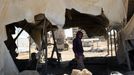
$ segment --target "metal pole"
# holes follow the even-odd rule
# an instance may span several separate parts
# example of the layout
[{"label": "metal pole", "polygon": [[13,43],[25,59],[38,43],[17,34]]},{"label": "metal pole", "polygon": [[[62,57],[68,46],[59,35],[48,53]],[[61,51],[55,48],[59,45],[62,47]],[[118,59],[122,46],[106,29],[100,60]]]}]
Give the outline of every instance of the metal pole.
[{"label": "metal pole", "polygon": [[[47,25],[49,24],[47,22],[48,22],[46,19],[44,24],[44,30],[43,30],[44,32],[43,35],[45,35],[45,40],[44,41],[45,41],[45,63],[46,65],[45,65],[45,70],[46,72],[45,73],[47,74],[47,64],[49,64],[47,62],[48,55],[47,55],[48,49],[47,49]],[[44,38],[43,39],[44,39]]]},{"label": "metal pole", "polygon": [[57,47],[55,39],[54,33],[55,32],[51,31],[52,33],[52,37],[54,42],[53,46],[53,50],[51,56],[51,58],[53,58],[54,52],[56,48],[54,47]]},{"label": "metal pole", "polygon": [[31,58],[31,37],[29,35],[29,61]]},{"label": "metal pole", "polygon": [[116,35],[116,30],[114,30],[114,42],[115,52],[115,56],[117,51],[116,48],[117,50],[116,45],[116,37],[117,33]]},{"label": "metal pole", "polygon": [[[47,60],[48,56],[47,53],[47,27],[48,23],[46,22],[49,22],[45,19],[44,18],[44,23],[42,33],[42,39],[41,37],[42,41],[41,50],[43,50],[43,52],[45,59],[45,74],[47,74]],[[44,15],[44,17],[45,17],[45,16]]]},{"label": "metal pole", "polygon": [[109,34],[107,33],[108,34],[107,41],[107,48],[108,48],[107,52],[108,54],[107,55],[111,54],[109,52]]},{"label": "metal pole", "polygon": [[111,48],[111,56],[113,56],[113,53],[112,50],[113,52],[112,47],[112,34],[110,30],[110,36]]},{"label": "metal pole", "polygon": [[55,45],[53,48],[53,50],[51,56],[52,59],[54,54],[55,49]]},{"label": "metal pole", "polygon": [[52,37],[54,42],[53,46],[53,50],[51,56],[52,59],[54,54],[55,48],[55,44],[54,33],[55,32],[51,31],[52,33]]},{"label": "metal pole", "polygon": [[23,29],[21,29],[21,30],[15,38],[14,41],[18,40],[17,39],[23,31]]},{"label": "metal pole", "polygon": [[58,61],[59,63],[60,61],[60,59],[57,47],[55,39],[54,32],[52,30],[52,34],[54,42],[54,48],[52,54],[53,55],[51,56],[52,58],[55,50],[57,55]]}]

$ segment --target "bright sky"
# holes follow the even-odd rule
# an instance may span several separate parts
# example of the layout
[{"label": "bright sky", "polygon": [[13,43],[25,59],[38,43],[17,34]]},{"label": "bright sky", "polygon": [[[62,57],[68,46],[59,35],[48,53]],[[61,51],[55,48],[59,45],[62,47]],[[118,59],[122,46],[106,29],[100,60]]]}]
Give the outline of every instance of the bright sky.
[{"label": "bright sky", "polygon": [[[68,28],[70,29],[64,29],[65,34],[65,38],[69,37],[73,37],[73,33],[72,28]],[[27,32],[23,31],[19,37],[20,38],[25,38],[29,37],[29,34]],[[16,33],[18,33],[12,36],[15,37],[16,37],[21,30],[20,28],[16,28]]]},{"label": "bright sky", "polygon": [[[25,31],[23,29],[23,31],[18,38],[28,38],[29,36],[29,34]],[[21,30],[20,28],[16,28],[16,29],[15,33],[17,33],[12,36],[15,38]]]},{"label": "bright sky", "polygon": [[64,30],[65,34],[66,39],[68,37],[73,37],[73,32],[71,27],[70,29],[66,29]]}]

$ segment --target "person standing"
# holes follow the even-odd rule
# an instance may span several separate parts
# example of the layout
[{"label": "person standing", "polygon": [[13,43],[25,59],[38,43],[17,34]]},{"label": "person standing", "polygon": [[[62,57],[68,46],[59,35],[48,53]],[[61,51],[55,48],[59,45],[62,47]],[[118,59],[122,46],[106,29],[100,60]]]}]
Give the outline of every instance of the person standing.
[{"label": "person standing", "polygon": [[85,68],[84,63],[84,57],[83,52],[84,52],[81,39],[82,39],[83,35],[84,34],[80,31],[78,31],[74,40],[73,41],[73,50],[75,57],[75,58],[77,62],[77,68],[82,70],[83,69]]}]

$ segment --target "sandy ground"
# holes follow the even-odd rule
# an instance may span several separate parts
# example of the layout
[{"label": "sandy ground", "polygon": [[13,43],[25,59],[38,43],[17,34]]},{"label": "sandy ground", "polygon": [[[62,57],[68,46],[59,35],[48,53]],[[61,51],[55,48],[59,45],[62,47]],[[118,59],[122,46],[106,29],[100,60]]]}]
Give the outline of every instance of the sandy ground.
[{"label": "sandy ground", "polygon": [[[85,57],[103,57],[112,56],[109,54],[108,56],[108,54],[107,50],[108,52],[107,48],[107,42],[106,41],[100,42],[102,41],[93,43],[93,46],[89,47],[84,47],[84,53]],[[61,53],[62,61],[66,61],[70,60],[74,58],[74,54],[72,49],[72,45],[70,43],[69,45],[69,49],[66,51],[58,51]],[[18,54],[20,55],[16,58],[21,59],[28,59],[29,57],[29,52],[23,52]],[[48,57],[50,57],[52,52],[53,46],[49,46],[48,49]],[[38,52],[34,49],[36,48],[32,46],[31,49],[31,53],[36,52]],[[113,57],[115,54],[114,48],[113,47],[113,52],[112,50],[113,53]],[[55,59],[56,57],[56,52],[54,55]],[[109,52],[110,53],[111,53],[111,49]]]},{"label": "sandy ground", "polygon": [[[110,75],[111,72],[118,71],[123,73],[124,71],[125,73],[127,68],[125,67],[126,68],[122,68],[123,66],[118,65],[117,61],[115,57],[111,57],[111,54],[108,55],[107,48],[107,42],[105,41],[102,42],[102,41],[98,42],[99,43],[95,42],[93,44],[93,48],[92,46],[90,47],[84,47],[84,51],[85,59],[84,61],[85,67],[93,73],[93,75]],[[66,73],[66,74],[70,75],[70,74],[72,70],[70,70],[70,68],[68,66],[70,61],[74,58],[74,54],[72,50],[72,46],[70,43],[69,48],[69,50],[63,51],[59,51],[61,54],[62,59],[61,64],[61,66],[59,67],[54,67],[48,66],[48,68],[46,69],[48,69],[47,72],[51,74],[52,72],[52,75],[62,75]],[[20,59],[28,59],[29,57],[29,53],[27,52],[23,52],[22,54],[21,52],[17,58]],[[53,47],[49,46],[48,49],[48,59],[51,56],[52,50]],[[40,73],[43,73],[40,75],[44,75],[44,73],[46,70],[44,70],[43,66],[42,69],[41,68]],[[36,52],[35,49],[35,47],[31,47],[31,52]],[[112,50],[113,56],[115,56],[115,52],[113,47],[113,52]],[[54,55],[55,59],[56,57],[56,52]],[[108,52],[111,53],[111,50]]]}]

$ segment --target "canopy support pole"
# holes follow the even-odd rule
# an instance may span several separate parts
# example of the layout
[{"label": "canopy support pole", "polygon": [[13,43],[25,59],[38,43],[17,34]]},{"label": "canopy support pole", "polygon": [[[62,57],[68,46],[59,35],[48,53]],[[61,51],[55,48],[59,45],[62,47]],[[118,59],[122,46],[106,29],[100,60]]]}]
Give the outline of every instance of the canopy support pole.
[{"label": "canopy support pole", "polygon": [[[47,42],[47,28],[48,22],[45,18],[44,23],[43,32],[42,36],[44,37],[42,38],[44,43],[41,44],[44,44],[45,50],[45,52],[43,48],[43,50],[45,53],[45,72],[47,75],[47,70],[48,64],[47,66],[48,62],[47,63],[48,59],[48,55]],[[44,36],[45,34],[45,38]]]},{"label": "canopy support pole", "polygon": [[110,30],[110,38],[111,50],[111,56],[113,56],[112,44],[112,34]]},{"label": "canopy support pole", "polygon": [[29,35],[29,62],[31,58],[31,37]]},{"label": "canopy support pole", "polygon": [[117,52],[116,48],[117,50],[116,46],[117,48],[116,44],[117,42],[116,41],[116,37],[117,33],[116,35],[116,30],[114,30],[114,45],[115,51],[115,55],[117,55],[116,52]]},{"label": "canopy support pole", "polygon": [[110,53],[109,52],[109,35],[107,31],[108,36],[107,37],[107,46],[108,50],[107,51],[107,57]]},{"label": "canopy support pole", "polygon": [[56,51],[58,62],[60,62],[60,58],[57,46],[55,39],[54,32],[53,30],[51,31],[52,33],[54,44],[54,45],[52,53],[51,58],[53,58],[54,52],[55,51]]}]

